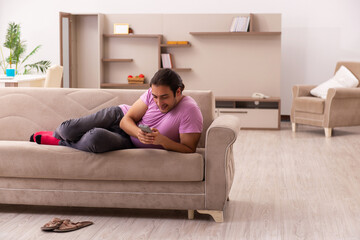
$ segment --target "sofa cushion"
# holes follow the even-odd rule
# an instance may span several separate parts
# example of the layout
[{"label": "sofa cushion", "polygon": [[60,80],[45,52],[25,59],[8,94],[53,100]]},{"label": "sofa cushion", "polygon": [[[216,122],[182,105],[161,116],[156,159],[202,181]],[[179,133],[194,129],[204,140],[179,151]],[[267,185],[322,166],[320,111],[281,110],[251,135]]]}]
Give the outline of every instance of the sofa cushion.
[{"label": "sofa cushion", "polygon": [[83,152],[72,148],[62,146],[40,145],[31,142],[19,141],[0,141],[0,177],[42,178],[50,179],[117,180],[148,181],[202,181],[204,177],[204,163],[203,156],[199,153],[185,154],[163,150],[153,149],[131,149],[115,151],[99,154]]},{"label": "sofa cushion", "polygon": [[359,80],[355,77],[353,73],[344,66],[341,66],[334,76],[332,78],[325,82],[312,89],[310,92],[313,96],[316,96],[321,98],[326,99],[328,90],[331,88],[353,88],[358,86],[359,82]]},{"label": "sofa cushion", "polygon": [[305,96],[307,97],[301,97],[295,98],[294,103],[295,112],[296,111],[312,113],[322,114],[324,113],[325,99],[315,97],[311,97]]}]

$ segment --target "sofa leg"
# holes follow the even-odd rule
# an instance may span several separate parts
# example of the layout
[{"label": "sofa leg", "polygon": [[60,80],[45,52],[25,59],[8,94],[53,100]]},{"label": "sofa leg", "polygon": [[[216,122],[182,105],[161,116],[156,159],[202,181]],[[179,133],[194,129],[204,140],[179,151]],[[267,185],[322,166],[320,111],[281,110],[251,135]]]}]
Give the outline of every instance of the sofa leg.
[{"label": "sofa leg", "polygon": [[292,132],[296,132],[297,124],[296,123],[292,123]]},{"label": "sofa leg", "polygon": [[207,210],[197,210],[198,213],[203,214],[207,214],[211,215],[214,220],[218,223],[223,222],[223,211]]},{"label": "sofa leg", "polygon": [[327,137],[331,137],[332,135],[332,128],[324,128],[326,138]]},{"label": "sofa leg", "polygon": [[188,219],[192,220],[193,218],[194,220],[194,210],[188,210]]}]

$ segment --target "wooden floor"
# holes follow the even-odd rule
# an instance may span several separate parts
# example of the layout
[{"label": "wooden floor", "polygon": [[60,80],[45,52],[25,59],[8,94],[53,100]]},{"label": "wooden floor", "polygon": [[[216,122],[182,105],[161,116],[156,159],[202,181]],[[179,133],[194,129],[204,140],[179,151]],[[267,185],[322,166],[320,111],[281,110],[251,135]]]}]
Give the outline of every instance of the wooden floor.
[{"label": "wooden floor", "polygon": [[[121,239],[286,239],[347,239],[360,239],[360,128],[336,128],[332,138],[325,138],[323,130],[318,128],[299,126],[297,133],[291,133],[290,123],[282,123],[282,129],[278,131],[255,131],[247,130],[241,131],[235,147],[236,161],[236,175],[225,215],[224,223],[216,223],[207,215],[195,214],[195,220],[187,220],[187,211],[108,209],[66,208],[17,206],[0,205],[0,240],[19,240],[82,239],[91,240],[108,239],[112,240]],[[41,232],[39,227],[54,217],[69,218],[74,221],[91,220],[94,225],[69,233]]]}]

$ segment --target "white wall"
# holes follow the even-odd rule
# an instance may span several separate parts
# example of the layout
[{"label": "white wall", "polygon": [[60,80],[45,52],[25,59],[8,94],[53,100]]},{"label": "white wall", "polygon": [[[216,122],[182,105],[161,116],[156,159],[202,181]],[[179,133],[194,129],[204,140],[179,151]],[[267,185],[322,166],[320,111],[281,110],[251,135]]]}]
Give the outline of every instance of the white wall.
[{"label": "white wall", "polygon": [[282,81],[281,86],[282,114],[289,114],[291,106],[291,87],[296,84],[317,84],[328,79],[332,75],[335,64],[338,60],[349,60],[360,61],[360,0],[354,0],[249,0],[212,0],[200,1],[188,0],[176,1],[155,0],[151,1],[145,0],[130,0],[126,1],[110,0],[103,0],[99,1],[89,0],[16,0],[8,1],[0,0],[0,42],[3,43],[8,22],[14,21],[22,25],[22,37],[27,40],[29,51],[40,43],[43,47],[32,60],[48,59],[55,63],[59,63],[59,12],[84,13],[113,13],[117,14],[124,13],[245,13],[249,12],[260,13],[282,13]]}]

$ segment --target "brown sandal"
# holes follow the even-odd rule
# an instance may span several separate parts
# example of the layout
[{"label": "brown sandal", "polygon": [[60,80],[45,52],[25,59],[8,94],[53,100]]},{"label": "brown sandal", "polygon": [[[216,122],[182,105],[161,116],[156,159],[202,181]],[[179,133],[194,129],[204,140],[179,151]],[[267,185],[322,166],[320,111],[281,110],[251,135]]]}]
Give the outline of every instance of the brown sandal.
[{"label": "brown sandal", "polygon": [[54,218],[54,219],[50,221],[43,226],[42,225],[41,230],[46,231],[50,231],[56,229],[62,224],[64,220],[63,220],[59,218]]},{"label": "brown sandal", "polygon": [[89,221],[77,222],[75,223],[70,221],[70,219],[65,219],[62,223],[58,228],[54,229],[54,232],[67,232],[77,230],[79,229],[93,224],[93,222]]}]

